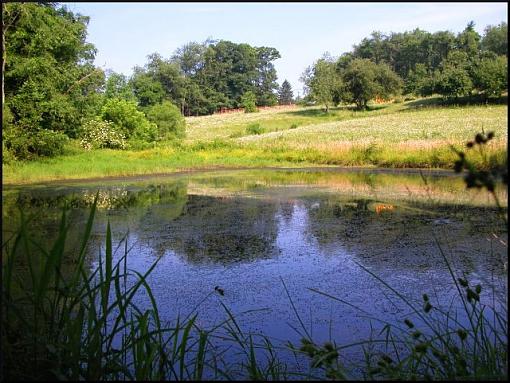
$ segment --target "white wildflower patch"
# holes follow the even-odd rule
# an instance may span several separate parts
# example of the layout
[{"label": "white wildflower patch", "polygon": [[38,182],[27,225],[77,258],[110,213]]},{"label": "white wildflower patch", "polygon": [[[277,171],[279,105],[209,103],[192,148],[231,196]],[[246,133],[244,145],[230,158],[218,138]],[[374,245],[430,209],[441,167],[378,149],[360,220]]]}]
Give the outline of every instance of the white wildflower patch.
[{"label": "white wildflower patch", "polygon": [[113,123],[109,121],[90,120],[85,123],[82,131],[80,145],[87,150],[103,148],[118,149],[126,149],[128,145],[123,134],[117,131]]}]

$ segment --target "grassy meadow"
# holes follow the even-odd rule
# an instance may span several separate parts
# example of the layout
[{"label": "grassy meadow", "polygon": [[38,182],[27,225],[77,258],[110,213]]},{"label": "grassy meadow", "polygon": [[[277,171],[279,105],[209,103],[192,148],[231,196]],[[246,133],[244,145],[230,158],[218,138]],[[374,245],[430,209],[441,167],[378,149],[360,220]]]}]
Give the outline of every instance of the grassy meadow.
[{"label": "grassy meadow", "polygon": [[470,156],[474,162],[498,165],[506,163],[508,131],[507,105],[443,106],[432,103],[428,100],[374,105],[367,111],[355,111],[347,107],[332,108],[327,114],[319,107],[298,107],[285,109],[265,110],[255,113],[237,113],[187,118],[186,137],[182,142],[158,142],[145,149],[115,150],[107,149],[88,151],[80,148],[77,142],[70,142],[66,155],[37,161],[3,163],[3,184],[27,184],[54,180],[155,174],[198,169],[250,167],[360,166],[398,168],[437,168],[450,169],[457,156],[451,148],[464,149],[466,143],[482,130],[495,132],[495,138],[487,145],[485,154],[474,151]]}]

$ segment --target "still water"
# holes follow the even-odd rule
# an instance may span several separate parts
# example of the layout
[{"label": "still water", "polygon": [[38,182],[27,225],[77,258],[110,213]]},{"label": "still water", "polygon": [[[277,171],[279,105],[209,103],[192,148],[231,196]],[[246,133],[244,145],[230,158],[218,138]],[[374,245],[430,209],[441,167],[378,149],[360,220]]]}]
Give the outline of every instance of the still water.
[{"label": "still water", "polygon": [[[466,191],[463,181],[449,172],[431,173],[310,169],[306,170],[253,170],[189,173],[157,178],[137,178],[40,185],[29,187],[3,187],[3,241],[11,236],[19,221],[19,208],[27,215],[34,215],[33,224],[43,241],[50,243],[58,228],[62,206],[67,205],[72,229],[69,248],[79,240],[95,195],[99,193],[98,208],[89,250],[90,268],[97,267],[98,252],[103,252],[107,221],[111,224],[115,244],[126,238],[129,250],[128,267],[143,272],[159,260],[149,279],[163,322],[172,323],[176,318],[198,313],[197,323],[204,328],[210,328],[228,317],[220,301],[233,313],[244,331],[265,334],[276,342],[289,340],[298,343],[306,330],[319,343],[333,338],[340,345],[368,338],[371,328],[380,328],[382,321],[402,321],[410,312],[396,297],[366,270],[372,272],[410,299],[419,299],[424,292],[446,304],[455,292],[441,252],[446,255],[457,272],[464,273],[471,281],[494,286],[499,299],[506,301],[507,282],[507,233],[491,196],[484,191]],[[506,207],[507,190],[498,190],[499,201]],[[116,256],[123,256],[124,242],[117,250]],[[137,298],[142,307],[147,297],[142,295]],[[337,297],[345,303],[326,296],[317,291]],[[354,351],[345,357],[360,357]]]}]

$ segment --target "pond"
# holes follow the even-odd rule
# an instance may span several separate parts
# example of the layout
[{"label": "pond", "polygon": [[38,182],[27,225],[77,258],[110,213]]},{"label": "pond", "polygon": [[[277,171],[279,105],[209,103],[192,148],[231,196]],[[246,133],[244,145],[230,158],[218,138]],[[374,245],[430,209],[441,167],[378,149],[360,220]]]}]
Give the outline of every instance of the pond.
[{"label": "pond", "polygon": [[[127,237],[128,267],[143,272],[157,259],[158,264],[148,279],[163,321],[173,323],[178,315],[182,318],[196,312],[198,326],[210,328],[228,318],[222,302],[234,315],[244,332],[263,333],[276,342],[289,340],[297,344],[307,331],[318,343],[332,338],[338,344],[347,344],[369,338],[371,329],[380,329],[384,321],[402,321],[410,310],[370,273],[376,275],[409,299],[419,299],[424,292],[447,304],[455,292],[443,255],[450,261],[456,271],[485,286],[493,286],[498,299],[507,300],[507,232],[491,196],[482,190],[466,190],[463,180],[450,172],[316,169],[258,169],[177,174],[170,176],[59,183],[26,187],[3,187],[3,239],[8,239],[19,223],[19,210],[35,217],[32,222],[42,241],[50,242],[55,237],[64,204],[69,207],[68,215],[71,223],[70,247],[80,239],[94,196],[98,193],[98,208],[89,249],[90,268],[97,267],[97,256],[104,248],[107,221],[111,224],[115,244]],[[361,357],[360,350],[346,350],[344,356],[354,360]],[[497,191],[500,202],[506,207],[507,189]],[[138,299],[142,306],[147,297],[141,295]],[[121,257],[123,245],[117,249],[116,256]]]}]

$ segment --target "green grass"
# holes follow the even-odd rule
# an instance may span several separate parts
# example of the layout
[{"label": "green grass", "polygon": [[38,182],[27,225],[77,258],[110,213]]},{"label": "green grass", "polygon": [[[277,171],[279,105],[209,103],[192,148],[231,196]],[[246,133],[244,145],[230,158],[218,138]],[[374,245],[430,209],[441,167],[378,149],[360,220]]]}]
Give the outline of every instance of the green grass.
[{"label": "green grass", "polygon": [[[507,156],[507,105],[471,106],[436,106],[437,102],[429,105],[424,101],[373,106],[371,110],[358,112],[346,107],[336,108],[327,113],[316,107],[291,110],[262,111],[258,113],[221,115],[187,118],[187,137],[182,143],[168,142],[159,142],[146,149],[120,151],[116,150],[98,150],[87,152],[73,145],[67,155],[30,162],[15,162],[3,163],[3,184],[21,184],[56,180],[165,173],[183,170],[223,167],[255,167],[358,166],[400,168],[450,168],[456,156],[451,146],[461,149],[466,141],[482,130],[495,132],[496,136],[487,148],[485,154],[493,165],[505,164]],[[480,164],[483,158],[474,156],[473,161]]]}]

